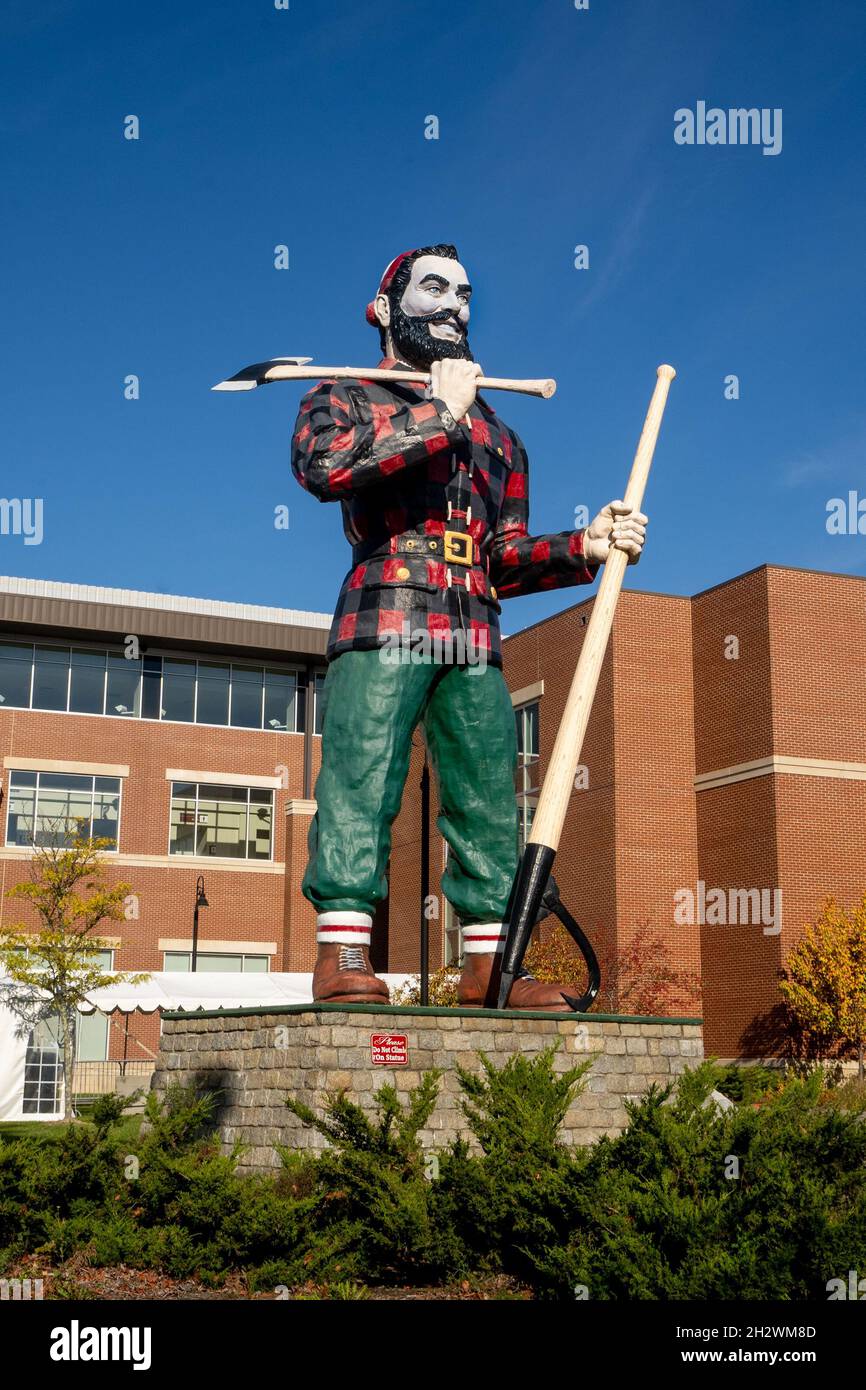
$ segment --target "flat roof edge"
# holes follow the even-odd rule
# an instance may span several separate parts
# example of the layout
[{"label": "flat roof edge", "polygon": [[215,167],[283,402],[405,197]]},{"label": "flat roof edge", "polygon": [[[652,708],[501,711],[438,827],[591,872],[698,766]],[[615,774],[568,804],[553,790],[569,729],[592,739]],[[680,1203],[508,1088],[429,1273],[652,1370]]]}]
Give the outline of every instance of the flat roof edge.
[{"label": "flat roof edge", "polygon": [[[661,598],[690,603],[717,590],[734,584],[759,573],[775,571],[866,583],[866,575],[854,574],[847,572],[829,571],[800,566],[791,566],[768,562],[762,563],[690,595],[668,592],[638,589],[624,589],[621,596]],[[568,605],[556,612],[503,636],[503,643],[507,643],[594,601],[598,593],[597,588],[583,600]]]},{"label": "flat roof edge", "polygon": [[330,628],[332,616],[327,613],[253,604],[243,604],[225,600],[204,599],[145,591],[79,584],[61,581],[27,579],[11,576],[0,576],[0,595],[95,605],[101,607],[133,608],[153,612],[223,618],[241,622],[260,622],[309,628],[317,631]]}]

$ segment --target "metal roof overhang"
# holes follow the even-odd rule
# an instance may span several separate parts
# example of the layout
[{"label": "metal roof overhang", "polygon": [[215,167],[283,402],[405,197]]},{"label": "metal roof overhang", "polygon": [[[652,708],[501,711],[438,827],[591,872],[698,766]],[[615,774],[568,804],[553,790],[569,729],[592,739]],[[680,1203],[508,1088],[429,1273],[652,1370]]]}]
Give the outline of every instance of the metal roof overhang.
[{"label": "metal roof overhang", "polygon": [[324,660],[329,630],[290,623],[278,623],[138,606],[0,592],[0,624],[8,630],[24,633],[38,632],[48,636],[68,638],[74,633],[83,640],[103,640],[107,637],[120,644],[128,634],[137,636],[144,651],[150,643],[156,646],[177,646],[210,652],[254,654],[288,660]]}]

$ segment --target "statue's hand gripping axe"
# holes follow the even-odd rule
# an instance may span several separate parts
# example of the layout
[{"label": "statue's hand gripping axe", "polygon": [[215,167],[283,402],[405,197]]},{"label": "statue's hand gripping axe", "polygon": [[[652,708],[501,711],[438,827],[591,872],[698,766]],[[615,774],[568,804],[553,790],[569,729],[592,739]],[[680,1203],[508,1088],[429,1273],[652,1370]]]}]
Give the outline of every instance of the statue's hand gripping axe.
[{"label": "statue's hand gripping axe", "polygon": [[[600,980],[597,959],[585,935],[559,902],[557,890],[550,892],[551,869],[556,855],[586,731],[628,559],[626,551],[612,546],[608,555],[540,795],[530,834],[519,864],[507,912],[507,932],[499,984],[497,1007],[505,1009],[514,979],[519,974],[533,927],[550,910],[557,914],[582,951],[589,971],[589,988],[580,999],[563,996],[572,1008],[582,1013],[597,995]],[[632,509],[640,509],[671,381],[676,373],[673,367],[664,364],[657,369],[657,381],[643,427],[623,501]]]},{"label": "statue's hand gripping axe", "polygon": [[[327,380],[359,379],[387,384],[407,382],[430,386],[431,376],[429,372],[413,370],[407,367],[393,368],[375,368],[315,365],[310,357],[279,357],[250,365],[210,389],[217,391],[248,391],[276,381]],[[556,393],[556,382],[552,379],[517,379],[481,376],[476,383],[479,390],[498,389],[549,399]]]}]

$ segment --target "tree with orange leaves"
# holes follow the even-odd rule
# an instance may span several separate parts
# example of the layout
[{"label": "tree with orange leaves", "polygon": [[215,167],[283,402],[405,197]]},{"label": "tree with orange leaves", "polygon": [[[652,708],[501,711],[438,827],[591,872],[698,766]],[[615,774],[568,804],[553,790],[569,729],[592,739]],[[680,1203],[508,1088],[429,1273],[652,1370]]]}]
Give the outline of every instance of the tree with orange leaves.
[{"label": "tree with orange leaves", "polygon": [[807,925],[804,935],[788,954],[780,987],[794,1035],[808,1054],[820,1058],[853,1048],[857,1050],[859,1079],[864,1077],[864,1048],[866,1044],[866,896],[865,892],[857,906],[847,913],[832,896],[826,899],[815,922]]},{"label": "tree with orange leaves", "polygon": [[[698,973],[680,968],[673,962],[669,943],[661,932],[654,930],[647,920],[640,923],[625,948],[599,951],[602,985],[594,1006],[595,1011],[650,1016],[672,1016],[695,1013],[700,1008],[701,984]],[[540,981],[559,981],[581,992],[586,987],[586,965],[564,927],[556,923],[546,930],[544,939],[531,943],[525,959],[526,968]]]}]

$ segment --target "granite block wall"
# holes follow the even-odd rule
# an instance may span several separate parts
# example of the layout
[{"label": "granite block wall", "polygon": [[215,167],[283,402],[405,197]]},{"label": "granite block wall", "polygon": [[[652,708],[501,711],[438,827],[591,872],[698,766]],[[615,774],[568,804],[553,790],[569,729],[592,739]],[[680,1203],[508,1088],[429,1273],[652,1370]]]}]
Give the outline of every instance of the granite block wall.
[{"label": "granite block wall", "polygon": [[[437,1106],[420,1138],[430,1150],[447,1147],[458,1135],[471,1140],[462,1112],[456,1064],[479,1070],[478,1052],[484,1052],[500,1065],[518,1050],[531,1056],[559,1041],[554,1066],[561,1071],[588,1057],[592,1063],[584,1090],[569,1110],[562,1130],[565,1142],[588,1145],[604,1134],[618,1134],[626,1124],[625,1099],[638,1096],[653,1083],[665,1084],[703,1058],[701,1021],[503,1013],[482,1010],[370,1008],[309,1005],[265,1011],[166,1016],[153,1087],[160,1092],[173,1082],[219,1093],[217,1118],[224,1148],[241,1139],[248,1147],[240,1166],[250,1172],[278,1168],[277,1144],[299,1149],[323,1147],[325,1140],[286,1110],[285,1097],[291,1093],[320,1110],[324,1091],[346,1088],[355,1101],[372,1110],[375,1092],[387,1081],[405,1095],[432,1066],[443,1070]],[[382,1064],[373,1060],[375,1034],[392,1040],[407,1062]]]}]

